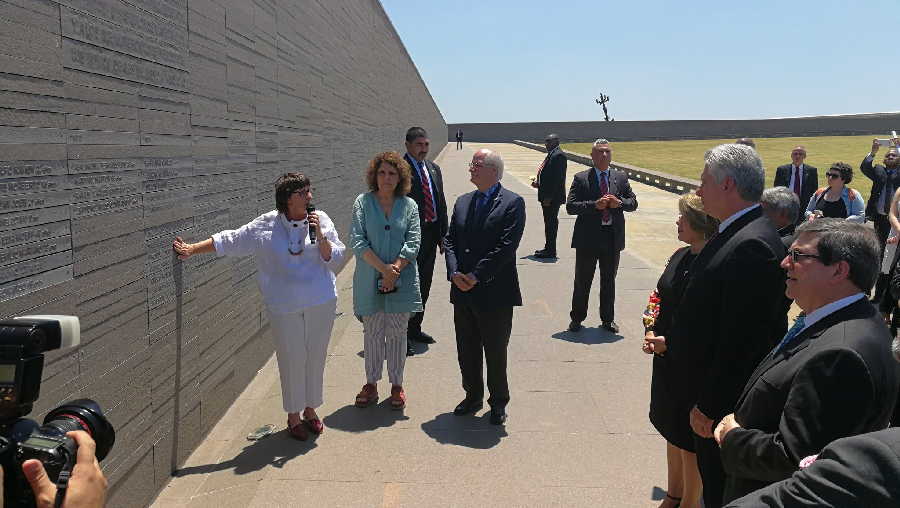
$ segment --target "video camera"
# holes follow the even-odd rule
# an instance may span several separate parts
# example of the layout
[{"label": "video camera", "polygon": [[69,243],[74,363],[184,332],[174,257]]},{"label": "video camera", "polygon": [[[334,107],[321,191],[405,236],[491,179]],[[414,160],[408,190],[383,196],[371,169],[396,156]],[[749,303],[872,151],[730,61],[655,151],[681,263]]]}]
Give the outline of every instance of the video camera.
[{"label": "video camera", "polygon": [[114,429],[96,402],[89,399],[73,400],[49,412],[40,427],[34,420],[25,418],[31,411],[39,396],[44,362],[44,352],[77,346],[80,342],[79,319],[73,316],[35,315],[0,321],[0,463],[4,471],[4,507],[35,507],[33,493],[20,467],[23,462],[30,459],[41,460],[51,481],[57,485],[57,506],[60,503],[76,460],[76,443],[65,434],[69,431],[85,430],[96,441],[96,458],[103,461],[115,442]]}]

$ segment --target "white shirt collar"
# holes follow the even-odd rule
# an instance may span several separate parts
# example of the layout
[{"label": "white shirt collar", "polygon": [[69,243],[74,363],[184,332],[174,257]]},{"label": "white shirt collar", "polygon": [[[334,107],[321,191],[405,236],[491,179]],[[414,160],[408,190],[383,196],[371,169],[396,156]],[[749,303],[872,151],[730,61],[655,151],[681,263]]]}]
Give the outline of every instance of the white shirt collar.
[{"label": "white shirt collar", "polygon": [[818,321],[831,314],[843,308],[848,306],[866,296],[862,293],[857,293],[832,302],[825,305],[808,314],[804,320],[804,327],[801,331],[805,330]]},{"label": "white shirt collar", "polygon": [[755,204],[748,207],[737,212],[725,220],[721,222],[719,227],[718,232],[721,233],[729,226],[739,218],[747,213],[751,211],[755,208],[760,206],[759,204]]},{"label": "white shirt collar", "polygon": [[798,169],[802,170],[803,168],[803,163],[802,163],[798,166],[797,166],[792,163],[792,169]]}]

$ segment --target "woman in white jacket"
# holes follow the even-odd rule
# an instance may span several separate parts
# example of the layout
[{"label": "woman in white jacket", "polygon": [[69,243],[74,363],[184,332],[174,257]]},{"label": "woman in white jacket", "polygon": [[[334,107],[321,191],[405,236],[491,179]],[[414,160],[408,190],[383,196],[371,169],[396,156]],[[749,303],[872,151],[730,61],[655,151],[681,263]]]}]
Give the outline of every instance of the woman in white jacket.
[{"label": "woman in white jacket", "polygon": [[281,383],[284,410],[288,413],[288,430],[296,439],[307,440],[309,431],[319,434],[325,429],[314,409],[323,403],[323,374],[328,345],[334,321],[337,296],[334,271],[342,264],[345,249],[330,218],[322,211],[307,210],[312,198],[309,178],[299,173],[286,173],[276,181],[276,210],[264,214],[238,229],[222,231],[199,243],[187,243],[177,236],[172,246],[182,260],[195,254],[215,252],[219,256],[256,256],[257,281],[267,309],[275,343]]}]

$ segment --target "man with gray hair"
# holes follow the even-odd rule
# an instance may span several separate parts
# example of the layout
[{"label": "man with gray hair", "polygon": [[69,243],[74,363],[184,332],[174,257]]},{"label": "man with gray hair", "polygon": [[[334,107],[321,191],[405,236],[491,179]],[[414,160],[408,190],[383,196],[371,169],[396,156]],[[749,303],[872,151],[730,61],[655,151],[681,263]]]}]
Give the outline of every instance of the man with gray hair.
[{"label": "man with gray hair", "polygon": [[682,301],[674,317],[674,326],[667,339],[667,359],[684,381],[685,393],[679,395],[694,403],[689,418],[695,437],[695,447],[703,483],[704,506],[721,507],[725,478],[718,447],[711,435],[717,421],[734,410],[736,400],[755,367],[784,332],[786,324],[784,298],[785,276],[779,265],[784,256],[785,249],[772,223],[764,217],[759,204],[764,185],[764,172],[761,159],[754,149],[740,144],[723,144],[706,152],[699,195],[708,214],[720,220],[719,233],[710,240],[693,263]]},{"label": "man with gray hair", "polygon": [[792,243],[797,222],[800,215],[800,201],[796,194],[785,186],[764,189],[760,202],[764,214],[775,226],[786,249]]},{"label": "man with gray hair", "polygon": [[506,406],[510,399],[507,378],[507,348],[512,328],[513,308],[522,304],[516,266],[516,250],[523,234],[526,217],[524,199],[500,185],[504,164],[499,154],[484,148],[475,153],[469,166],[470,180],[478,190],[460,196],[455,204],[444,244],[448,278],[452,282],[450,298],[453,305],[458,357],[465,397],[454,410],[455,415],[465,415],[483,408],[484,385],[482,355],[487,365],[487,384],[490,394],[490,424],[501,425],[507,420]]},{"label": "man with gray hair", "polygon": [[793,298],[802,311],[791,328],[757,367],[744,388],[733,414],[726,415],[717,426],[715,434],[728,478],[725,493],[726,502],[791,476],[805,457],[816,454],[834,439],[875,431],[887,427],[898,392],[897,365],[891,354],[891,338],[877,310],[865,297],[878,276],[880,248],[875,234],[866,226],[837,219],[825,218],[798,226],[796,239],[781,264],[787,275],[787,296]]},{"label": "man with gray hair", "polygon": [[607,139],[597,139],[593,145],[590,154],[595,167],[575,174],[566,200],[566,210],[569,215],[577,215],[571,246],[576,249],[575,272],[569,331],[576,332],[582,328],[581,322],[586,318],[590,291],[596,267],[600,268],[600,315],[602,327],[613,334],[620,330],[614,320],[615,280],[621,252],[625,244],[625,224],[624,211],[631,212],[637,209],[638,203],[628,181],[627,174],[609,166],[612,160],[612,149]]}]

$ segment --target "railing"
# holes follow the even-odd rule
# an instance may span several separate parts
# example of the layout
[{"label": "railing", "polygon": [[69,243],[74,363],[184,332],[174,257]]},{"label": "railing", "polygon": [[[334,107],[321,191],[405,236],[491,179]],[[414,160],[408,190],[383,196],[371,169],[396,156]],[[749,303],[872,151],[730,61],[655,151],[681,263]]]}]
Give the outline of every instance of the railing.
[{"label": "railing", "polygon": [[[636,181],[678,194],[684,194],[698,188],[701,182],[695,180],[676,176],[622,163],[612,162],[611,166],[626,173],[630,179]],[[569,160],[592,167],[593,163],[589,156],[564,150],[563,152]],[[546,148],[542,145],[514,139],[514,144],[546,153]]]}]

